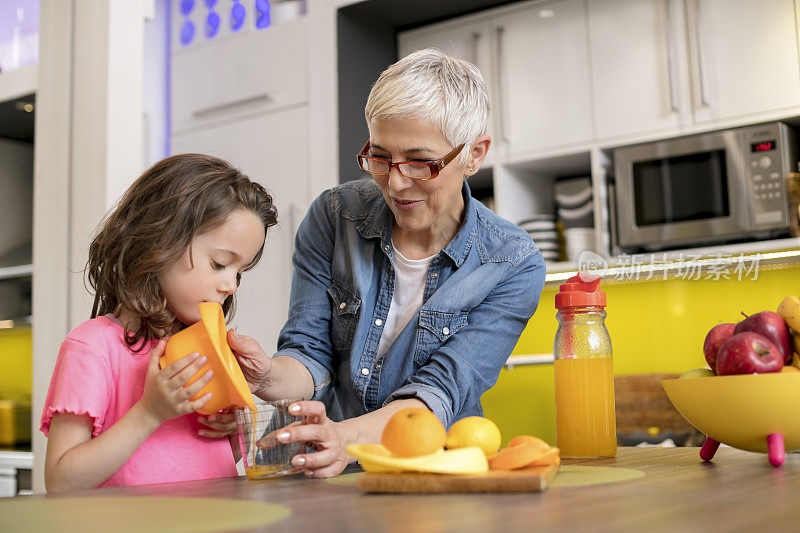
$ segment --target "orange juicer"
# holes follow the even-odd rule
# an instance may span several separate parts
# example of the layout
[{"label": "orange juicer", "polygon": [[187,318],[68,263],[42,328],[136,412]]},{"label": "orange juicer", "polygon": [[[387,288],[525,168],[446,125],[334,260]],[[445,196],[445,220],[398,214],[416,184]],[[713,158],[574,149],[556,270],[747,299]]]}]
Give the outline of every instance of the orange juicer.
[{"label": "orange juicer", "polygon": [[190,400],[195,400],[210,392],[212,396],[210,400],[196,412],[205,415],[209,415],[223,409],[247,407],[255,411],[254,401],[238,363],[227,342],[227,332],[222,308],[217,302],[204,302],[199,305],[201,320],[172,336],[167,343],[164,355],[160,359],[160,367],[163,368],[188,354],[196,352],[207,357],[207,362],[185,385],[192,384],[209,370],[214,370],[214,377]]}]

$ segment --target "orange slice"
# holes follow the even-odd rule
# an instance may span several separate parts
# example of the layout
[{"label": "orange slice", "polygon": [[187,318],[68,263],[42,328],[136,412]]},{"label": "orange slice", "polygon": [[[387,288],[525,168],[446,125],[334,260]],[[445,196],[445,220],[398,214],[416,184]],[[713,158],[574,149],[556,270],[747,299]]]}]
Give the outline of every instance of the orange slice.
[{"label": "orange slice", "polygon": [[512,447],[524,444],[532,445],[539,449],[546,450],[551,448],[549,444],[541,439],[540,438],[528,435],[520,435],[515,437],[508,442],[508,447]]},{"label": "orange slice", "polygon": [[536,437],[522,435],[514,438],[509,442],[508,446],[489,458],[489,465],[491,470],[514,470],[534,466],[546,466],[560,461],[559,449],[550,447],[546,442]]}]

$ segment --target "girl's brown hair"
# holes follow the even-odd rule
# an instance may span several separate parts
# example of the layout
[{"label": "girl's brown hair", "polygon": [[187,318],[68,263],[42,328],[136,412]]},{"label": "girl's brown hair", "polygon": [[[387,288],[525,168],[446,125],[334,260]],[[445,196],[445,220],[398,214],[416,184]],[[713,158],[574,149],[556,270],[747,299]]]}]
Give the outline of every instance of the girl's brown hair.
[{"label": "girl's brown hair", "polygon": [[[145,171],[127,191],[112,212],[105,217],[91,243],[85,273],[95,294],[91,318],[111,313],[118,315],[125,308],[139,316],[138,330],[130,331],[126,328],[126,343],[139,352],[152,339],[159,338],[177,319],[168,307],[161,282],[162,274],[189,249],[193,238],[216,227],[231,213],[239,209],[245,209],[257,215],[266,230],[277,223],[277,211],[267,190],[221,159],[203,154],[181,154],[166,158]],[[228,319],[233,315],[234,299],[232,294],[224,300],[223,309]],[[263,246],[247,269],[254,267],[263,253]]]}]

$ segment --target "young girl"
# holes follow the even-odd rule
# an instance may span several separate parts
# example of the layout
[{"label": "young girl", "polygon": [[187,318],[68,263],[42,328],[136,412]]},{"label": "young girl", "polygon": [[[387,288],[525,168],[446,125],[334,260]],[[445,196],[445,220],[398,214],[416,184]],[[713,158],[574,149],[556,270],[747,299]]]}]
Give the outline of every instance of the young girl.
[{"label": "young girl", "polygon": [[95,294],[92,318],[73,329],[62,344],[45,403],[40,429],[48,438],[44,478],[49,492],[107,486],[133,485],[236,476],[235,460],[228,440],[217,438],[231,433],[230,420],[216,414],[204,419],[194,412],[210,400],[210,393],[194,401],[188,400],[212,378],[212,370],[187,388],[181,388],[206,362],[206,358],[191,353],[161,370],[158,365],[168,336],[200,320],[198,304],[205,301],[219,302],[228,316],[232,315],[235,294],[243,272],[253,267],[261,257],[267,229],[277,223],[277,213],[268,191],[222,160],[201,154],[186,154],[169,157],[147,170],[129,189],[111,214],[105,219],[90,246],[87,274]]}]

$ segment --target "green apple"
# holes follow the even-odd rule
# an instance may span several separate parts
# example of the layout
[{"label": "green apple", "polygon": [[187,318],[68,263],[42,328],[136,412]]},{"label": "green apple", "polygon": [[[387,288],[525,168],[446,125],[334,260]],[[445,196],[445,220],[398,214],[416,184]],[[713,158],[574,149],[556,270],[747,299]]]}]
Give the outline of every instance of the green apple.
[{"label": "green apple", "polygon": [[698,368],[686,372],[679,376],[679,379],[688,379],[709,377],[717,375],[709,368]]}]

